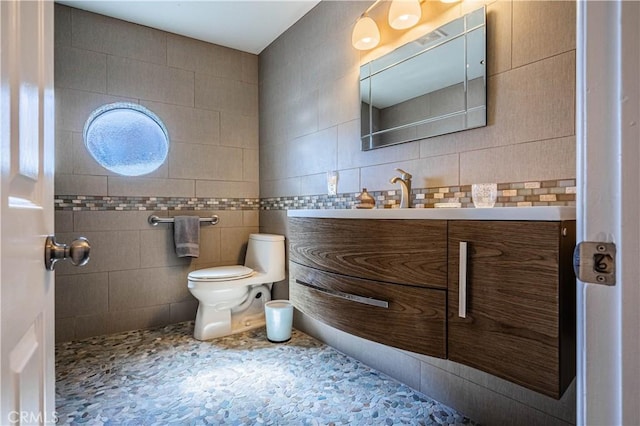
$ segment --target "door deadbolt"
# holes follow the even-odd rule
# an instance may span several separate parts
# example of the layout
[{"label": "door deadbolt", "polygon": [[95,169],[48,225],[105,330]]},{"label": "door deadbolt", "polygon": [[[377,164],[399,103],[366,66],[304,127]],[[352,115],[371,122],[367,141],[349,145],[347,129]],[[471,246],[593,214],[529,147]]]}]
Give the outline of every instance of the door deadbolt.
[{"label": "door deadbolt", "polygon": [[615,244],[611,243],[585,241],[578,244],[574,251],[573,267],[577,278],[586,283],[590,283],[608,285],[615,285],[615,265],[616,249]]},{"label": "door deadbolt", "polygon": [[85,237],[80,237],[72,242],[70,245],[60,244],[55,241],[55,236],[47,236],[45,244],[45,251],[44,260],[47,270],[53,271],[57,261],[69,259],[74,266],[82,266],[87,264],[90,258],[90,251],[91,247],[88,241]]}]

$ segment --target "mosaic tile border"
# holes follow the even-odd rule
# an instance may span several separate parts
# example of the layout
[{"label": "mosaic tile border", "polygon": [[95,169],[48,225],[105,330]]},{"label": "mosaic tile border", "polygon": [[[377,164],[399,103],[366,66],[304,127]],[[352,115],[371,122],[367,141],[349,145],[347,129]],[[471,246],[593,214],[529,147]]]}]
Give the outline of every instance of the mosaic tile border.
[{"label": "mosaic tile border", "polygon": [[[248,210],[331,209],[350,209],[355,207],[359,193],[343,193],[335,196],[323,195],[296,196],[263,198],[209,198],[187,197],[143,197],[109,196],[55,195],[55,210],[70,211],[147,211]],[[498,196],[495,207],[567,206],[575,206],[576,194],[576,179],[522,182],[514,183],[498,183]],[[429,188],[412,189],[412,205],[416,208],[434,208],[439,203],[460,203],[462,208],[473,208],[470,185]],[[388,190],[386,191],[368,191],[376,200],[376,208],[393,208],[400,205],[400,190]]]},{"label": "mosaic tile border", "polygon": [[[495,207],[567,206],[575,206],[576,194],[576,184],[575,179],[566,179],[562,180],[522,182],[498,184],[498,196]],[[333,196],[319,195],[264,198],[260,200],[260,209],[265,210],[312,209],[350,209],[355,207],[359,193],[346,193]],[[412,190],[412,205],[416,208],[434,208],[439,203],[460,203],[462,208],[474,208],[471,196],[471,185],[458,186],[416,189]],[[376,199],[376,208],[390,208],[399,207],[401,195],[400,190],[389,190],[387,191],[367,191]]]},{"label": "mosaic tile border", "polygon": [[70,211],[143,211],[149,210],[154,211],[167,211],[178,210],[182,211],[213,210],[258,210],[260,206],[260,200],[256,198],[208,198],[186,197],[139,197],[117,196],[94,196],[72,195],[56,195],[54,200],[55,210]]}]

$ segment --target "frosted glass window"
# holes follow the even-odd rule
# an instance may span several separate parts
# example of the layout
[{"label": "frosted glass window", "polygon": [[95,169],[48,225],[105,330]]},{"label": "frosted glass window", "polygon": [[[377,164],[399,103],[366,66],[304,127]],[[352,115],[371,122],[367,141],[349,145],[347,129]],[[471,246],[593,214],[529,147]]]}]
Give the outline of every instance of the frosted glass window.
[{"label": "frosted glass window", "polygon": [[85,124],[83,136],[85,145],[92,156],[98,163],[108,170],[125,176],[137,176],[147,174],[155,170],[163,164],[167,157],[169,146],[169,139],[167,131],[161,120],[152,112],[141,105],[128,103],[114,103],[100,107],[92,113]]}]

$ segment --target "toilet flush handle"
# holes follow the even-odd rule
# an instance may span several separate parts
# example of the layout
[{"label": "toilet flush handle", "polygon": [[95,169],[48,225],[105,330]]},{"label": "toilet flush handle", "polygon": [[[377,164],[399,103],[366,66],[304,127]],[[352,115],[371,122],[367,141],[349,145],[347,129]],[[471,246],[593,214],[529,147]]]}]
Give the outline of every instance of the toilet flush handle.
[{"label": "toilet flush handle", "polygon": [[55,241],[55,236],[47,236],[45,243],[45,251],[44,260],[47,270],[53,271],[57,261],[69,259],[74,266],[82,266],[88,263],[90,256],[90,251],[91,247],[88,241],[85,237],[80,237],[72,242],[70,245],[60,244]]}]

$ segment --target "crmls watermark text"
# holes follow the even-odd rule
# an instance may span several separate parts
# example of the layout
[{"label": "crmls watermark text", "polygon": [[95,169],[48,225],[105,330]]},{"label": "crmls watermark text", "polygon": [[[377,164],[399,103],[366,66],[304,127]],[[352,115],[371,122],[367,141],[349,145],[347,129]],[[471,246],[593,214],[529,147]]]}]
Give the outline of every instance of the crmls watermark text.
[{"label": "crmls watermark text", "polygon": [[58,416],[57,412],[47,413],[27,411],[10,411],[7,415],[10,424],[55,424],[58,420]]}]

